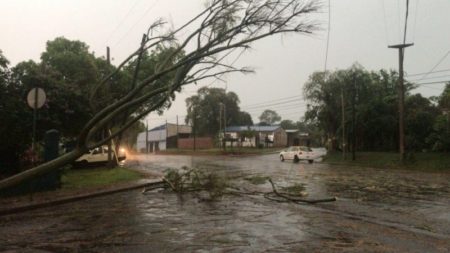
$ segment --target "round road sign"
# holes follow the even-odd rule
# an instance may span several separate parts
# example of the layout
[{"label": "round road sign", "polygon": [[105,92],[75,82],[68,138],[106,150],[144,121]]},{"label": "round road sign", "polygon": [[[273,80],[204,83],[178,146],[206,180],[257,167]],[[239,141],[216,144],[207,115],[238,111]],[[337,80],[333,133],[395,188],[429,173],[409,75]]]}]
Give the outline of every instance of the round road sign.
[{"label": "round road sign", "polygon": [[43,89],[41,88],[34,88],[30,90],[27,96],[27,101],[29,106],[34,109],[38,109],[42,107],[44,104],[46,100],[46,95]]}]

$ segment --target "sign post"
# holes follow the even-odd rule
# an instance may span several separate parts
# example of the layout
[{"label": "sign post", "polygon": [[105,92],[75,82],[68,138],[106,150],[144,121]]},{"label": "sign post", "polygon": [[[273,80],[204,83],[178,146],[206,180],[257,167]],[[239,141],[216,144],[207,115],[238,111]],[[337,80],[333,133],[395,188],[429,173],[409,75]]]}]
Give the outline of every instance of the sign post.
[{"label": "sign post", "polygon": [[[41,88],[34,88],[29,91],[29,92],[27,96],[27,102],[29,106],[33,109],[33,119],[32,140],[32,149],[33,153],[35,150],[35,139],[36,129],[37,113],[37,109],[41,108],[44,104],[46,100],[46,96],[45,91]],[[31,159],[33,159],[33,164],[34,162],[34,153]]]}]

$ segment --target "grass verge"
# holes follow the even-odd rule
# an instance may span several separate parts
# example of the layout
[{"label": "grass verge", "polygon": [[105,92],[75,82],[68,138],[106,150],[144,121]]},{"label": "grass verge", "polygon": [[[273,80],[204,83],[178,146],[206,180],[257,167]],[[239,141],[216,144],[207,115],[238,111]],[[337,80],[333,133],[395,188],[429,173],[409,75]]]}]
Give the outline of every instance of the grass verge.
[{"label": "grass verge", "polygon": [[336,164],[360,166],[364,167],[404,169],[431,171],[442,171],[446,170],[450,171],[450,153],[411,153],[407,155],[407,158],[404,164],[400,162],[398,153],[384,152],[360,152],[356,153],[356,160],[352,161],[350,152],[344,161],[342,157],[342,153],[338,152],[329,152],[324,158],[324,162]]},{"label": "grass verge", "polygon": [[68,170],[64,171],[61,179],[62,185],[61,189],[78,189],[83,188],[105,186],[113,184],[131,181],[140,179],[142,176],[140,173],[133,171],[121,167],[117,167],[112,169],[106,168],[79,169],[77,170]]}]

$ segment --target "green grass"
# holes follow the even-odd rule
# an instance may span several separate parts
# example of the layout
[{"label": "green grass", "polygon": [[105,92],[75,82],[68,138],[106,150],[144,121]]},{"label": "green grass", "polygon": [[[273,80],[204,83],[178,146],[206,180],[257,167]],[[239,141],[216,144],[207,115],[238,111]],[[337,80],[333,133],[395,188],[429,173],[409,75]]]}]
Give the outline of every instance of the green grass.
[{"label": "green grass", "polygon": [[67,170],[63,172],[62,179],[62,189],[75,189],[92,187],[105,186],[113,184],[118,183],[136,180],[141,178],[142,176],[140,173],[123,168],[117,167],[112,169],[106,168],[99,168],[72,170]]},{"label": "green grass", "polygon": [[347,165],[352,165],[365,167],[384,168],[393,168],[421,170],[434,170],[439,171],[446,170],[450,170],[450,153],[415,153],[408,155],[408,158],[403,165],[400,162],[398,153],[384,152],[357,152],[355,161],[351,161],[351,153],[347,154],[346,160],[343,160],[341,152],[331,152],[324,157],[324,162],[329,163]]}]

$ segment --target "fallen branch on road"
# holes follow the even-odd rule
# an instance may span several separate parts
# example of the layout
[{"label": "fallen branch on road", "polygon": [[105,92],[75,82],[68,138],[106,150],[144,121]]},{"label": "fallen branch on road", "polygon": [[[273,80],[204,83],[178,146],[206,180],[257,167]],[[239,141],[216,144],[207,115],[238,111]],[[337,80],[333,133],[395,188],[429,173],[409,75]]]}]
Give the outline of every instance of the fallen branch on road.
[{"label": "fallen branch on road", "polygon": [[287,193],[282,193],[278,192],[272,180],[269,178],[268,180],[270,183],[272,187],[273,192],[269,192],[264,194],[264,197],[267,199],[279,202],[292,202],[296,203],[301,202],[311,204],[326,202],[331,202],[336,201],[336,197],[319,199],[308,199],[300,198],[294,195]]},{"label": "fallen branch on road", "polygon": [[[319,203],[336,201],[336,197],[319,199],[306,199],[298,196],[302,193],[300,192],[296,194],[285,192],[279,192],[270,177],[262,177],[255,180],[246,179],[246,180],[260,184],[261,179],[269,181],[272,187],[272,192],[248,191],[243,191],[239,188],[232,186],[225,178],[221,177],[214,173],[207,173],[198,169],[190,169],[184,166],[181,170],[175,170],[171,169],[167,171],[160,185],[155,185],[145,188],[142,193],[157,189],[169,189],[179,194],[191,192],[205,191],[209,193],[209,200],[214,200],[226,194],[235,195],[262,195],[267,199],[279,202],[289,202],[314,204]],[[304,188],[302,184],[284,188],[286,190],[286,188],[299,190]]]}]

